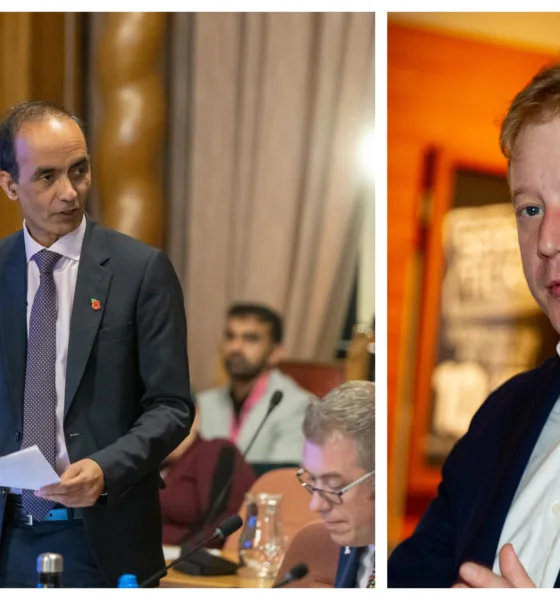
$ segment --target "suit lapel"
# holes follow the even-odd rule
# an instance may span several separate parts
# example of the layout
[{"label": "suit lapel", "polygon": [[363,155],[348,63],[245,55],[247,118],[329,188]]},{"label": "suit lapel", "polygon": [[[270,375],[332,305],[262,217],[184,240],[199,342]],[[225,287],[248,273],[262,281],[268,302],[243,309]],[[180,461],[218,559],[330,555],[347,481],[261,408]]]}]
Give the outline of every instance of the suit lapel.
[{"label": "suit lapel", "polygon": [[27,345],[27,274],[25,248],[23,232],[20,232],[16,237],[13,245],[6,258],[0,280],[0,330],[6,371],[11,391],[10,397],[16,408],[16,414],[22,413]]},{"label": "suit lapel", "polygon": [[560,370],[558,360],[554,360],[546,371],[543,369],[541,385],[528,394],[526,387],[522,392],[524,396],[517,399],[510,415],[504,442],[500,450],[500,456],[494,467],[488,470],[486,478],[486,485],[481,485],[483,496],[470,523],[464,528],[472,534],[466,543],[459,564],[465,560],[473,560],[492,567],[495,557],[502,529],[521,478],[540,434],[553,407],[560,395]]},{"label": "suit lapel", "polygon": [[[65,416],[74,399],[81,380],[99,327],[104,313],[108,293],[112,277],[112,272],[102,264],[109,258],[104,232],[96,227],[95,223],[88,219],[78,270],[71,320],[66,375],[65,404]],[[99,307],[96,311],[93,306],[95,300],[99,301]]]},{"label": "suit lapel", "polygon": [[365,548],[361,547],[351,547],[349,554],[346,554],[346,547],[342,547],[339,555],[340,567],[335,587],[344,588],[353,588],[357,587],[357,577],[360,559]]}]

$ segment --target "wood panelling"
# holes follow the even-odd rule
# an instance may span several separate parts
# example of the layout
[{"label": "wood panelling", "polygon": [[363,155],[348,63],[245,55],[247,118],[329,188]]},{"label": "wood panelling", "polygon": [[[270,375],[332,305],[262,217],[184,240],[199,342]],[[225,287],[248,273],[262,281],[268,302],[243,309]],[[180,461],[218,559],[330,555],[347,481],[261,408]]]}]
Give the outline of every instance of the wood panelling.
[{"label": "wood panelling", "polygon": [[[45,100],[63,104],[71,104],[70,109],[74,109],[80,114],[79,98],[80,74],[82,66],[81,44],[77,43],[72,45],[73,61],[65,60],[68,50],[68,28],[71,23],[75,25],[72,29],[74,35],[79,35],[79,24],[81,17],[76,13],[5,13],[0,13],[0,113],[12,106],[27,100]],[[18,203],[7,199],[4,193],[0,190],[0,238],[5,236],[21,228],[22,218]],[[72,86],[69,94],[67,85],[70,75],[72,80]],[[73,72],[69,73],[68,64],[73,65]]]},{"label": "wood panelling", "polygon": [[66,13],[35,13],[32,17],[33,38],[31,48],[32,63],[31,78],[31,99],[55,102],[59,104],[64,104],[64,83],[65,23],[64,18]]},{"label": "wood panelling", "polygon": [[0,104],[3,109],[14,103],[26,99],[30,93],[31,85],[30,75],[31,71],[31,56],[32,18],[31,13],[0,13]]},{"label": "wood panelling", "polygon": [[[12,105],[28,99],[31,89],[31,56],[32,22],[31,13],[0,13],[0,113]],[[21,228],[22,217],[17,203],[8,199],[4,192],[0,189],[0,239]]]},{"label": "wood panelling", "polygon": [[[419,481],[408,469],[410,425],[421,422],[425,415],[418,415],[418,407],[407,405],[407,386],[413,389],[418,378],[404,359],[406,352],[416,346],[409,336],[412,318],[419,301],[418,291],[412,283],[418,237],[418,214],[422,183],[423,160],[427,149],[432,146],[493,171],[501,171],[506,167],[498,145],[499,123],[513,97],[530,79],[539,68],[550,61],[551,56],[461,39],[389,23],[388,32],[388,330],[389,544],[399,541],[403,533],[403,513],[407,494],[411,495],[423,493],[426,498],[436,493],[434,481]],[[432,277],[439,277],[436,269]]]}]

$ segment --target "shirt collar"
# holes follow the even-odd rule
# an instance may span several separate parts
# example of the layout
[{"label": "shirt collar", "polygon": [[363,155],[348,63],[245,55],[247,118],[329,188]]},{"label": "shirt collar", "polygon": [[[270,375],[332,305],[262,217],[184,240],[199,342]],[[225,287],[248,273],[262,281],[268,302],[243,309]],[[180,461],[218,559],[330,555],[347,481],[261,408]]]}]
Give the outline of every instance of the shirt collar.
[{"label": "shirt collar", "polygon": [[[75,230],[59,238],[48,250],[59,254],[75,261],[79,261],[85,233],[86,225],[86,217],[84,215],[80,224]],[[29,262],[35,254],[45,248],[32,238],[24,220],[23,227],[26,255],[27,262]]]},{"label": "shirt collar", "polygon": [[[371,555],[369,554],[373,555],[375,551],[375,544],[370,544],[370,545],[362,547],[364,554]],[[349,546],[345,546],[344,549],[344,554],[348,555],[349,554],[350,554],[353,547]],[[356,547],[354,548],[358,548],[360,547]]]}]

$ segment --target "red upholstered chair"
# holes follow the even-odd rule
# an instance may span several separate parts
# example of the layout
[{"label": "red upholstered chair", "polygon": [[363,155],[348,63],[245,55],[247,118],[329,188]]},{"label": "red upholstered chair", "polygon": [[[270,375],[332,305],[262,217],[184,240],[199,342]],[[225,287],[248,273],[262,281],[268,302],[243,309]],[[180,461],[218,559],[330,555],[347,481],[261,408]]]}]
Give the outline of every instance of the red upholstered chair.
[{"label": "red upholstered chair", "polygon": [[277,365],[280,371],[294,379],[298,385],[307,390],[317,397],[322,397],[331,390],[345,382],[346,377],[344,360],[330,363],[324,363],[304,361],[286,361]]},{"label": "red upholstered chair", "polygon": [[276,584],[297,563],[305,563],[309,570],[307,575],[300,580],[286,585],[285,587],[310,588],[333,588],[336,575],[340,546],[334,543],[322,522],[313,522],[304,526],[294,537],[288,548],[275,581]]}]

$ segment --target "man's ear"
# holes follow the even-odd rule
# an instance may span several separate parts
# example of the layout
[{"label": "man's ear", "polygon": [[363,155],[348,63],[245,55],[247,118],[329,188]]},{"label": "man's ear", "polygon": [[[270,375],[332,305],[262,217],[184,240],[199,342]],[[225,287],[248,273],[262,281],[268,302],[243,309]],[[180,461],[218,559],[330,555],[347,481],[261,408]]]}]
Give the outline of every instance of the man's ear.
[{"label": "man's ear", "polygon": [[0,185],[10,200],[14,201],[18,199],[17,187],[17,183],[13,179],[10,173],[1,169],[0,174]]}]

